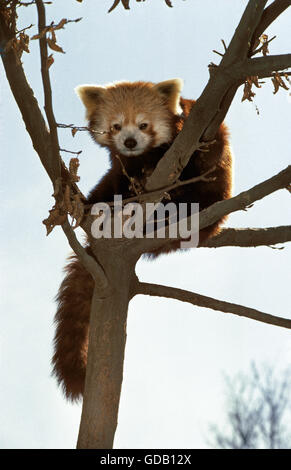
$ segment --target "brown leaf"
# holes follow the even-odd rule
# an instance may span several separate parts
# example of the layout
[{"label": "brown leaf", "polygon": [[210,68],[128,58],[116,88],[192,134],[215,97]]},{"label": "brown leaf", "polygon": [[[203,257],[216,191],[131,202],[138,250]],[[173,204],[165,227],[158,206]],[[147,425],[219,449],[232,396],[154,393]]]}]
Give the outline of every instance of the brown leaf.
[{"label": "brown leaf", "polygon": [[19,36],[19,40],[20,46],[22,50],[28,53],[30,52],[28,47],[29,43],[29,37],[28,35],[24,33],[20,33]]},{"label": "brown leaf", "polygon": [[281,86],[283,88],[286,90],[289,90],[289,88],[285,83],[281,76],[277,73],[275,73],[275,74],[272,78],[272,82],[274,86],[274,89],[273,94],[276,94]]},{"label": "brown leaf", "polygon": [[64,210],[65,208],[66,212],[71,213],[73,211],[73,207],[71,203],[71,195],[70,186],[68,185],[66,185],[64,195]]},{"label": "brown leaf", "polygon": [[65,18],[63,18],[58,24],[53,26],[53,29],[56,30],[61,29],[63,28],[66,23],[67,25],[68,20]]},{"label": "brown leaf", "polygon": [[276,74],[275,73],[276,77],[280,84],[280,86],[286,90],[290,89],[289,88],[285,83],[281,76],[277,73]]},{"label": "brown leaf", "polygon": [[78,169],[80,165],[79,159],[76,157],[70,159],[69,168],[69,170],[72,182],[78,182],[80,179],[81,178],[77,175]]},{"label": "brown leaf", "polygon": [[262,44],[266,42],[268,39],[268,35],[264,34],[263,33],[259,39]]},{"label": "brown leaf", "polygon": [[72,128],[71,131],[73,137],[74,137],[78,130],[77,128]]},{"label": "brown leaf", "polygon": [[109,10],[108,9],[108,13],[112,12],[118,5],[120,2],[121,1],[122,4],[124,8],[128,10],[130,9],[129,4],[129,0],[120,0],[115,0],[113,4]]},{"label": "brown leaf", "polygon": [[52,39],[48,38],[47,37],[47,42],[49,47],[53,50],[61,53],[65,53],[63,49],[55,43]]},{"label": "brown leaf", "polygon": [[46,66],[48,70],[50,67],[54,62],[53,54],[50,54],[47,58],[47,62]]},{"label": "brown leaf", "polygon": [[278,80],[277,82],[276,77],[273,77],[272,80],[273,86],[274,84],[274,89],[273,94],[276,94],[278,91],[280,86]]},{"label": "brown leaf", "polygon": [[125,9],[130,9],[129,6],[129,0],[121,0],[122,3]]},{"label": "brown leaf", "polygon": [[269,54],[268,43],[264,43],[266,44],[263,44],[262,48],[262,52],[263,56],[267,56],[268,52]]},{"label": "brown leaf", "polygon": [[57,201],[61,200],[62,198],[62,179],[63,178],[59,177],[55,180],[54,187],[54,191],[52,195],[56,200]]},{"label": "brown leaf", "polygon": [[249,77],[245,83],[243,96],[241,101],[247,100],[252,101],[252,99],[255,95],[255,94],[252,90],[252,81]]},{"label": "brown leaf", "polygon": [[250,78],[252,83],[258,88],[261,88],[261,86],[258,80],[258,76],[251,76]]},{"label": "brown leaf", "polygon": [[40,33],[35,35],[30,38],[32,40],[40,39],[45,36],[46,33],[50,30],[51,26],[47,26],[49,27],[45,27]]},{"label": "brown leaf", "polygon": [[55,206],[54,208],[49,211],[50,214],[48,218],[43,220],[42,222],[46,227],[47,231],[47,235],[49,235],[56,225],[62,225],[66,220],[66,214],[61,212],[59,208]]},{"label": "brown leaf", "polygon": [[77,228],[80,224],[82,220],[84,213],[84,206],[82,202],[79,194],[75,194],[73,197],[72,206],[73,204],[73,212],[69,215],[71,215],[74,220],[75,218],[75,223],[73,226],[73,228]]},{"label": "brown leaf", "polygon": [[108,13],[112,12],[118,5],[120,2],[120,0],[115,0],[113,4],[109,10],[108,9]]}]

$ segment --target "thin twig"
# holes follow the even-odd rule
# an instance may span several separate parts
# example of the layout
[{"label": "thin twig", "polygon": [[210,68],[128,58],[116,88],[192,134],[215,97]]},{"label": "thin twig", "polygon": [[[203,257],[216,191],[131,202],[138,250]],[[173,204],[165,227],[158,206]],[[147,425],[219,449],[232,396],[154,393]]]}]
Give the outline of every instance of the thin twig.
[{"label": "thin twig", "polygon": [[59,150],[65,152],[78,155],[82,153],[82,150],[78,151],[72,151],[60,148]]},{"label": "thin twig", "polygon": [[86,126],[76,126],[73,124],[68,124],[56,123],[57,127],[62,128],[67,128],[72,129],[78,131],[87,131],[95,133],[99,135],[103,135],[110,132],[106,131],[98,131],[90,128]]},{"label": "thin twig", "polygon": [[222,38],[221,41],[223,45],[225,52],[227,51],[227,47],[224,40]]},{"label": "thin twig", "polygon": [[[184,181],[179,180],[175,183],[155,191],[138,194],[129,198],[123,199],[122,202],[123,205],[131,202],[140,201],[146,202],[149,198],[153,199],[153,196],[161,196],[162,194],[177,188],[183,186],[196,183],[201,181],[208,182],[214,181],[216,177],[212,178],[207,178],[208,175],[215,171],[216,167],[217,166],[213,166],[213,167],[201,175]],[[114,205],[114,201],[108,203],[109,207]],[[89,208],[93,206],[93,204],[88,204],[85,208]]]},{"label": "thin twig", "polygon": [[31,25],[15,32],[16,35],[21,33],[27,30],[28,29],[32,28],[34,25],[35,24],[29,24]]},{"label": "thin twig", "polygon": [[97,284],[99,289],[106,289],[108,286],[108,280],[101,266],[97,263],[95,259],[87,253],[85,249],[80,243],[77,238],[75,233],[71,226],[67,220],[62,226],[62,228],[68,240],[71,247],[78,257],[84,266],[91,275]]},{"label": "thin twig", "polygon": [[224,56],[224,54],[219,52],[215,50],[212,51],[222,57]]},{"label": "thin twig", "polygon": [[135,180],[136,179],[132,177],[128,174],[126,169],[119,155],[117,154],[113,155],[119,160],[122,170],[123,174],[126,176],[130,183],[130,184],[136,195],[139,195],[141,191],[141,187],[140,183]]}]

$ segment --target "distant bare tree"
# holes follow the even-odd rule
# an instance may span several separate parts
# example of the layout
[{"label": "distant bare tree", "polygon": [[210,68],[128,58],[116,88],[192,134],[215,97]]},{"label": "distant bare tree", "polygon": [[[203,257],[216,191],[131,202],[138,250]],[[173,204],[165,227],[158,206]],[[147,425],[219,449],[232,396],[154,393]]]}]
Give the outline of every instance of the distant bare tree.
[{"label": "distant bare tree", "polygon": [[211,431],[214,437],[212,446],[216,448],[231,449],[274,449],[291,448],[291,426],[287,424],[290,418],[291,405],[290,384],[290,368],[278,373],[271,366],[265,366],[260,369],[252,362],[249,373],[240,373],[233,379],[228,376],[225,378],[227,395],[227,424],[223,431],[218,425],[211,425]]},{"label": "distant bare tree", "polygon": [[[137,295],[165,297],[291,329],[291,319],[286,316],[277,316],[182,289],[140,281],[135,273],[135,266],[141,255],[160,249],[172,239],[169,232],[165,238],[92,238],[91,228],[96,216],[90,213],[86,199],[77,185],[79,160],[75,155],[67,168],[60,152],[79,153],[67,151],[60,142],[58,128],[70,128],[73,137],[77,131],[89,129],[71,124],[60,124],[54,114],[52,88],[50,75],[54,61],[53,54],[65,52],[57,42],[59,32],[69,23],[78,23],[81,18],[47,22],[45,6],[53,1],[35,0],[0,0],[0,54],[9,84],[34,147],[53,185],[54,205],[44,223],[49,234],[55,226],[60,225],[88,278],[90,293],[88,300],[91,304],[88,355],[81,422],[77,448],[112,449],[116,427],[123,374],[123,363],[126,340],[126,327],[128,304]],[[280,88],[288,90],[291,62],[291,54],[268,55],[268,45],[275,37],[268,39],[265,31],[290,5],[290,0],[274,0],[267,6],[267,0],[249,0],[228,46],[222,39],[223,52],[213,51],[219,56],[220,64],[209,63],[209,79],[178,136],[146,180],[142,193],[136,195],[138,201],[158,203],[168,196],[168,190],[181,185],[180,175],[194,154],[212,143],[239,87],[244,86],[242,100],[252,101],[254,87],[261,88],[260,79],[270,78],[274,86],[274,95]],[[276,191],[283,189],[291,190],[291,164],[277,174],[230,199],[219,201],[199,213],[199,229],[203,230],[232,212],[248,209],[257,201]],[[278,227],[226,228],[218,235],[201,244],[200,247],[238,246],[242,247],[269,246],[291,241],[291,224]],[[38,39],[41,65],[40,73],[43,89],[44,113],[42,102],[38,103],[28,82],[23,63],[24,52],[29,53],[29,42]],[[36,7],[38,19],[37,33],[29,36],[32,24],[20,29],[17,24],[19,11],[29,6]],[[92,257],[79,241],[74,230],[79,225],[89,237]],[[133,0],[114,0],[109,11],[127,9],[134,4]],[[170,0],[164,0],[165,9],[173,5]],[[100,43],[100,38],[96,36],[96,43]],[[203,28],[203,34],[207,34],[207,29]]]}]

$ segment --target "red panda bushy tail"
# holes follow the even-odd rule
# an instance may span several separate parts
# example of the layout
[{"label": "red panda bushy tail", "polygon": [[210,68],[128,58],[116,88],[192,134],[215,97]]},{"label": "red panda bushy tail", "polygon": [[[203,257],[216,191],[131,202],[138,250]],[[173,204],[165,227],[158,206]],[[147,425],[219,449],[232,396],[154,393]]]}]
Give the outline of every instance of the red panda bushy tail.
[{"label": "red panda bushy tail", "polygon": [[58,303],[58,308],[55,316],[56,330],[54,341],[54,355],[52,359],[53,371],[67,398],[73,401],[78,400],[82,396],[84,388],[87,359],[88,341],[90,310],[94,284],[91,276],[85,269],[75,255],[70,256],[70,263],[66,266],[65,270],[67,274],[60,287],[56,299]]}]

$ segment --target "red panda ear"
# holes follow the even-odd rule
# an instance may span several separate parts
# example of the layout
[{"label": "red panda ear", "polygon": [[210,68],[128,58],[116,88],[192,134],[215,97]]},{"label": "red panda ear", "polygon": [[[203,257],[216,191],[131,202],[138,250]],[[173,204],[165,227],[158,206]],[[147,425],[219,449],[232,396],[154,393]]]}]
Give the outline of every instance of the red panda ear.
[{"label": "red panda ear", "polygon": [[103,99],[106,92],[106,90],[104,87],[96,85],[80,85],[75,88],[75,91],[82,101],[87,111],[87,117],[92,113],[90,112],[96,110],[96,105],[98,105]]},{"label": "red panda ear", "polygon": [[175,114],[181,114],[182,110],[179,103],[180,101],[180,93],[182,89],[183,85],[183,80],[178,78],[173,79],[161,82],[153,86],[153,89],[165,98],[167,102],[169,109]]}]

